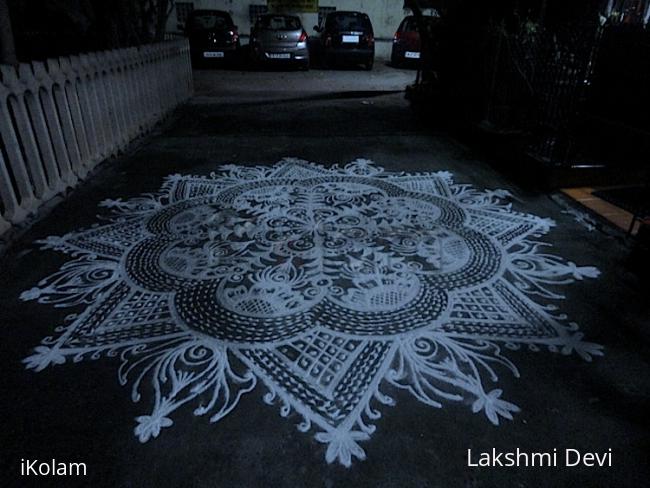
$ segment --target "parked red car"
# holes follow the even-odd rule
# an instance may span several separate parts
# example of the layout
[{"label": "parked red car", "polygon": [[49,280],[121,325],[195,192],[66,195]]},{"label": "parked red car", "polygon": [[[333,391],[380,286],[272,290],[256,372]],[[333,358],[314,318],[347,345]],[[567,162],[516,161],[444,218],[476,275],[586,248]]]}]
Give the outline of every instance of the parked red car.
[{"label": "parked red car", "polygon": [[[406,65],[417,66],[421,57],[421,44],[420,35],[417,29],[416,21],[414,16],[406,16],[400,24],[394,36],[393,41],[391,57],[391,64],[394,66],[402,66]],[[429,32],[433,33],[436,25],[440,21],[439,17],[426,16],[424,20]]]}]

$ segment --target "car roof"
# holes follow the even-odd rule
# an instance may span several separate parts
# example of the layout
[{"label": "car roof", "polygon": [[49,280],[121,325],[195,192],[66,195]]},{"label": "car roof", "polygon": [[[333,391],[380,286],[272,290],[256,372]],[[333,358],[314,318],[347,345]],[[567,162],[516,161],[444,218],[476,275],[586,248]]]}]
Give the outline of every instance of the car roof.
[{"label": "car roof", "polygon": [[[442,22],[441,18],[438,16],[423,16],[423,22],[428,23],[433,26],[433,25],[437,25],[437,23]],[[400,26],[404,26],[407,22],[411,24],[411,23],[417,19],[414,15],[408,15],[401,21]]]},{"label": "car roof", "polygon": [[330,12],[328,15],[349,14],[355,14],[369,16],[366,13],[358,11],[341,11],[337,10],[337,11]]},{"label": "car roof", "polygon": [[[434,15],[423,15],[422,18],[426,20],[431,20],[433,19],[440,20],[440,16]],[[415,19],[415,15],[406,15],[403,20],[414,19]]]},{"label": "car roof", "polygon": [[212,9],[194,9],[190,14],[190,15],[199,14],[221,14],[226,15],[230,17],[230,15],[227,11]]},{"label": "car roof", "polygon": [[278,13],[272,14],[273,13],[269,13],[265,14],[262,14],[257,17],[258,19],[262,18],[273,17],[280,17],[295,18],[299,19],[299,17],[295,15],[286,14],[282,13]]}]

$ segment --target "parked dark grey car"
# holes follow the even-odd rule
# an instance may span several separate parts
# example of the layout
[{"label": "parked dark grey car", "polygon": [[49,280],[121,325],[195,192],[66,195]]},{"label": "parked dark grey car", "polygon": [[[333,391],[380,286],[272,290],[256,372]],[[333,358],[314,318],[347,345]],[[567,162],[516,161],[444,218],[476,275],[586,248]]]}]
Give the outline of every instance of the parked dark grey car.
[{"label": "parked dark grey car", "polygon": [[189,40],[192,60],[194,64],[203,63],[210,61],[233,60],[237,59],[240,46],[239,34],[229,13],[217,10],[194,10],[188,19],[184,30]]},{"label": "parked dark grey car", "polygon": [[309,53],[307,45],[307,34],[298,17],[286,15],[264,15],[259,17],[252,30],[250,38],[251,54],[255,62],[268,64],[275,63],[289,63],[297,65],[303,69],[309,69]]},{"label": "parked dark grey car", "polygon": [[321,33],[321,49],[325,62],[330,66],[340,61],[357,64],[362,64],[367,70],[371,70],[373,66],[375,53],[375,44],[373,28],[370,19],[366,13],[352,11],[336,11],[327,15],[324,26],[314,26],[314,31]]}]

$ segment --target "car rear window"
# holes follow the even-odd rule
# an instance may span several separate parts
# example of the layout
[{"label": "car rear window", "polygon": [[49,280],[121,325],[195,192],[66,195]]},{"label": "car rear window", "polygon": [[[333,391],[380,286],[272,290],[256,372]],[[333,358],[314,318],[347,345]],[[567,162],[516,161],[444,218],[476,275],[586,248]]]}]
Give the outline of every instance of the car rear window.
[{"label": "car rear window", "polygon": [[[409,17],[405,19],[402,31],[409,32],[413,32],[417,30],[417,25],[415,17]],[[425,16],[423,19],[428,29],[431,30],[439,19],[436,17]]]},{"label": "car rear window", "polygon": [[411,32],[416,30],[417,28],[417,24],[414,17],[410,17],[406,19],[403,27],[403,31],[407,32]]},{"label": "car rear window", "polygon": [[366,14],[356,13],[336,13],[328,15],[326,22],[326,28],[330,30],[347,31],[366,31],[372,29],[369,18]]},{"label": "car rear window", "polygon": [[258,22],[258,26],[263,29],[278,30],[297,30],[302,28],[299,18],[290,16],[282,16],[275,15],[271,16],[263,16],[259,18]]},{"label": "car rear window", "polygon": [[191,16],[190,26],[193,30],[212,29],[224,29],[228,28],[232,25],[232,21],[230,17],[227,13],[213,12],[196,12]]}]

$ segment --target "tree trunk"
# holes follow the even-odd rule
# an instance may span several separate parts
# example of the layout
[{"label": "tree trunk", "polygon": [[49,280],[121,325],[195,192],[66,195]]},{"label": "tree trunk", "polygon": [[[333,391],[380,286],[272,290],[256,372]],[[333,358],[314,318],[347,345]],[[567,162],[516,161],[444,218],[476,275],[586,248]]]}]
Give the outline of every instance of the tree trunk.
[{"label": "tree trunk", "polygon": [[418,0],[407,0],[405,4],[412,11],[420,36],[420,53],[421,51],[420,67],[418,70],[417,75],[418,81],[422,76],[422,81],[430,81],[433,77],[434,79],[432,61],[432,50],[433,46],[431,37],[424,19],[423,13]]},{"label": "tree trunk", "polygon": [[173,8],[173,1],[167,0],[158,0],[156,5],[157,9],[156,14],[156,18],[155,31],[154,36],[155,40],[159,42],[164,40],[166,31],[166,26],[169,15]]},{"label": "tree trunk", "polygon": [[0,64],[6,64],[17,65],[17,59],[11,22],[8,5],[6,0],[0,0]]}]

